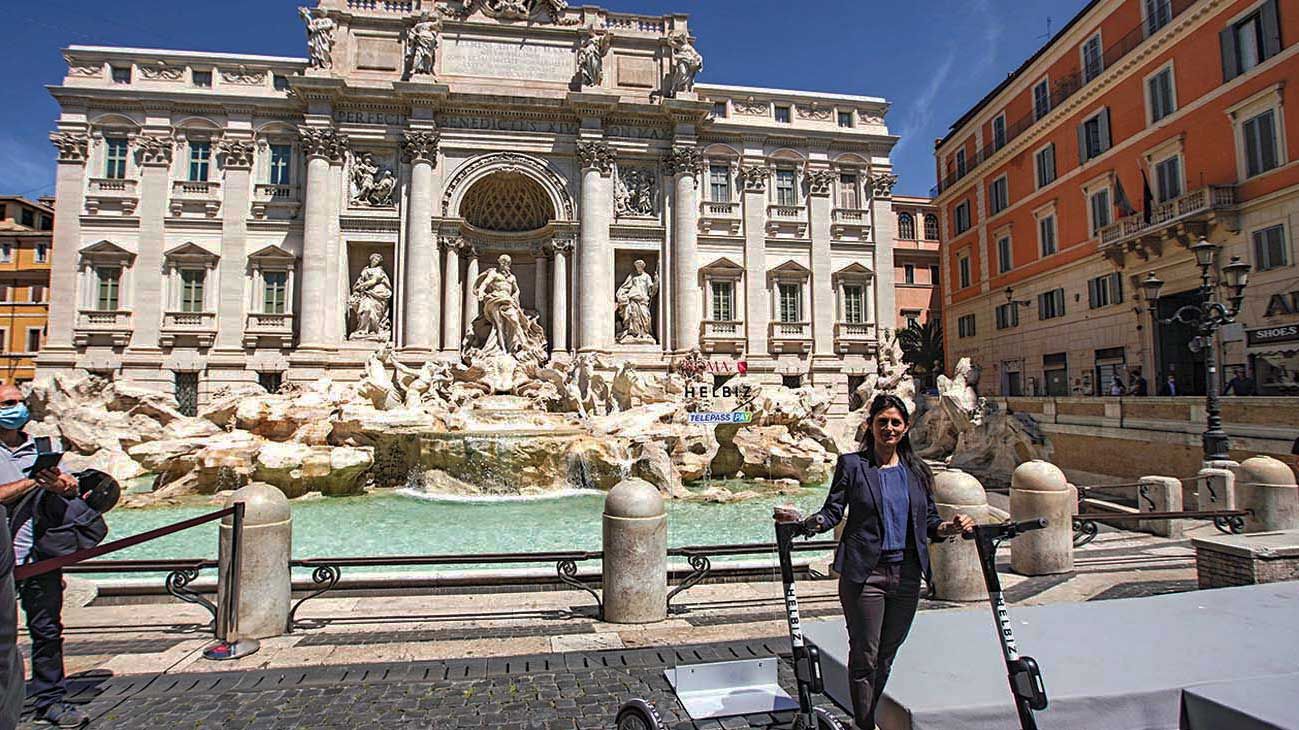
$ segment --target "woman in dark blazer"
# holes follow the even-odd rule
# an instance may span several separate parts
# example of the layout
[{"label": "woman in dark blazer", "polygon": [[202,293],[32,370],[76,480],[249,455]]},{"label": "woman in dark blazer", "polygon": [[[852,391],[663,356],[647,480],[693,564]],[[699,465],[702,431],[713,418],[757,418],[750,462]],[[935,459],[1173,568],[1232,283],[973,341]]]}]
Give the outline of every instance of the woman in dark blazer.
[{"label": "woman in dark blazer", "polygon": [[812,533],[831,530],[847,515],[847,521],[832,566],[840,574],[839,595],[849,634],[849,674],[855,726],[862,730],[875,730],[874,713],[895,656],[909,630],[919,603],[921,577],[932,580],[927,542],[940,541],[973,529],[974,521],[962,513],[947,522],[941,520],[932,497],[932,470],[914,453],[908,435],[910,416],[904,403],[894,395],[880,395],[870,405],[867,432],[859,451],[839,456],[831,487],[823,508],[805,519],[791,508],[777,508],[775,518],[780,522],[801,520]]}]

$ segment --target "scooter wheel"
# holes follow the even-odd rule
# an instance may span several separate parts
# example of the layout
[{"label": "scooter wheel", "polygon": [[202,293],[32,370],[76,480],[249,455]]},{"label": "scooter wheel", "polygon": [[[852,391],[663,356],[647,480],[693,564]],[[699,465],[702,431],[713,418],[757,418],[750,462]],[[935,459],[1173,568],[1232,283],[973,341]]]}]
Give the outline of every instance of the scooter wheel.
[{"label": "scooter wheel", "polygon": [[836,719],[830,711],[822,707],[813,707],[813,713],[816,719],[816,726],[817,730],[844,730],[844,726]]},{"label": "scooter wheel", "polygon": [[652,704],[642,699],[632,699],[622,705],[616,717],[616,730],[666,730],[666,726]]}]

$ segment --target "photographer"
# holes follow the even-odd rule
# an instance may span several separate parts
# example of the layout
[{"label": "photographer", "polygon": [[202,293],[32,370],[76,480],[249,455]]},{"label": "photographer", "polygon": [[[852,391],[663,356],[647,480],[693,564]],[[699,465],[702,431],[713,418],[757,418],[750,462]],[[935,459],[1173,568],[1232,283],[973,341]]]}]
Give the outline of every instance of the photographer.
[{"label": "photographer", "polygon": [[[0,473],[0,501],[9,513],[9,527],[12,534],[15,565],[36,562],[38,545],[49,526],[47,503],[67,504],[65,498],[77,496],[78,480],[57,468],[46,468],[30,474],[42,453],[56,452],[61,448],[55,439],[30,437],[23,429],[31,418],[22,393],[15,385],[0,386]],[[89,720],[81,711],[65,702],[66,690],[62,652],[62,622],[63,584],[61,571],[56,570],[23,580],[15,586],[27,619],[28,632],[32,642],[31,658],[32,676],[28,686],[28,696],[33,701],[37,719],[59,727],[80,727]],[[60,499],[45,500],[49,495]]]}]

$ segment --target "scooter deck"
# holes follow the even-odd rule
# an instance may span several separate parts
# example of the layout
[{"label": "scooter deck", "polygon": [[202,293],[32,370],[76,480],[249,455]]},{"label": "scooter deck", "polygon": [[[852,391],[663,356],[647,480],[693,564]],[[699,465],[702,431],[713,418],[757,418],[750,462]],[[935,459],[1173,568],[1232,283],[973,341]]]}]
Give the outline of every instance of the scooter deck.
[{"label": "scooter deck", "polygon": [[778,683],[778,658],[771,657],[678,666],[665,670],[664,674],[690,718],[696,720],[797,710],[798,704]]}]

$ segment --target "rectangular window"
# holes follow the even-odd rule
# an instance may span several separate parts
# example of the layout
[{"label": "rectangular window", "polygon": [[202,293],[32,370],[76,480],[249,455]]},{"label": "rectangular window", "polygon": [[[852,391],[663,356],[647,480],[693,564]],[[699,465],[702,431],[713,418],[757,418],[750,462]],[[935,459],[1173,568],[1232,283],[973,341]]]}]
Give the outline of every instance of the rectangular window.
[{"label": "rectangular window", "polygon": [[35,263],[46,263],[48,260],[48,244],[42,243],[38,243],[35,247]]},{"label": "rectangular window", "polygon": [[1013,266],[1013,260],[1011,244],[1011,240],[1009,236],[1002,236],[997,241],[997,245],[999,273],[1005,273],[1011,270]]},{"label": "rectangular window", "polygon": [[1152,123],[1157,122],[1171,114],[1176,110],[1173,85],[1173,73],[1171,67],[1166,67],[1147,80],[1147,93]]},{"label": "rectangular window", "polygon": [[1102,46],[1100,34],[1096,34],[1083,43],[1082,49],[1083,69],[1083,83],[1089,82],[1101,74],[1104,70],[1103,65]]},{"label": "rectangular window", "polygon": [[1037,187],[1041,188],[1049,184],[1055,180],[1056,176],[1056,171],[1055,148],[1053,143],[1035,153],[1035,166]]},{"label": "rectangular window", "polygon": [[850,111],[839,111],[837,114],[838,126],[842,128],[851,128],[854,126],[853,113]]},{"label": "rectangular window", "polygon": [[964,149],[958,149],[955,154],[956,173],[959,178],[966,174],[966,157]]},{"label": "rectangular window", "polygon": [[1089,310],[1123,302],[1122,277],[1119,272],[1113,273],[1090,279],[1088,284]]},{"label": "rectangular window", "polygon": [[122,179],[126,178],[128,147],[128,140],[124,138],[105,138],[105,177],[111,179]]},{"label": "rectangular window", "polygon": [[181,372],[177,371],[175,375],[175,390],[174,394],[178,403],[178,410],[184,415],[193,417],[197,414],[198,394],[198,372]]},{"label": "rectangular window", "polygon": [[1045,78],[1034,86],[1033,91],[1034,117],[1035,121],[1045,116],[1050,110],[1050,94],[1048,81]]},{"label": "rectangular window", "polygon": [[727,322],[735,321],[735,310],[734,281],[714,281],[711,283],[712,289],[712,316],[714,320]]},{"label": "rectangular window", "polygon": [[794,170],[784,169],[780,169],[775,172],[776,194],[776,204],[781,205],[792,206],[797,204],[797,197],[795,187],[795,182],[796,176]]},{"label": "rectangular window", "polygon": [[1057,253],[1056,228],[1056,223],[1054,214],[1041,217],[1038,222],[1039,244],[1041,256],[1044,257]]},{"label": "rectangular window", "polygon": [[839,177],[839,199],[840,207],[844,209],[855,209],[859,208],[858,188],[858,180],[856,175],[852,174],[841,174]]},{"label": "rectangular window", "polygon": [[10,287],[7,285],[0,284],[0,302],[10,302],[11,300]]},{"label": "rectangular window", "polygon": [[712,106],[712,115],[716,118],[727,118],[727,103],[724,101],[715,101]]},{"label": "rectangular window", "polygon": [[189,143],[189,181],[196,182],[204,182],[208,181],[211,152],[211,143],[206,141],[194,141]]},{"label": "rectangular window", "polygon": [[1254,232],[1252,237],[1253,241],[1256,270],[1263,271],[1285,266],[1289,264],[1288,248],[1286,244],[1284,226],[1276,225]]},{"label": "rectangular window", "polygon": [[730,203],[732,197],[730,179],[730,169],[728,165],[719,165],[715,164],[709,166],[709,186],[710,202],[721,203]]},{"label": "rectangular window", "polygon": [[791,107],[787,105],[774,105],[774,118],[775,122],[785,124],[791,123]]},{"label": "rectangular window", "polygon": [[264,290],[263,303],[263,313],[272,314],[284,314],[287,310],[287,289],[288,273],[284,271],[265,271],[263,275],[263,286]]},{"label": "rectangular window", "polygon": [[30,286],[30,301],[33,303],[42,303],[45,301],[44,296],[45,287],[43,285],[35,284]]},{"label": "rectangular window", "polygon": [[1246,177],[1252,177],[1275,168],[1279,165],[1279,153],[1274,110],[1269,110],[1247,120],[1242,127],[1246,160]]},{"label": "rectangular window", "polygon": [[925,240],[936,241],[939,239],[939,234],[938,219],[936,215],[930,214],[924,214],[924,232]]},{"label": "rectangular window", "polygon": [[801,285],[792,283],[780,283],[778,286],[780,322],[791,323],[801,322]]},{"label": "rectangular window", "polygon": [[996,319],[996,328],[999,330],[1015,327],[1019,325],[1019,317],[1018,313],[1019,305],[1015,303],[1005,303],[997,306],[995,311]]},{"label": "rectangular window", "polygon": [[958,337],[962,338],[973,337],[976,333],[976,321],[974,313],[958,318]]},{"label": "rectangular window", "polygon": [[1281,51],[1281,39],[1277,0],[1267,0],[1254,12],[1226,28],[1220,32],[1221,58],[1225,83],[1239,75],[1248,71]]},{"label": "rectangular window", "polygon": [[28,228],[35,228],[35,214],[31,209],[23,208],[21,214],[21,224]]},{"label": "rectangular window", "polygon": [[1152,35],[1170,22],[1172,15],[1171,0],[1144,0],[1144,5],[1146,16],[1146,35]]},{"label": "rectangular window", "polygon": [[273,77],[273,88],[278,91],[287,91],[289,88],[289,82],[287,76],[280,74],[275,74]]},{"label": "rectangular window", "polygon": [[961,256],[958,261],[958,271],[960,288],[968,288],[971,284],[971,274],[970,261],[968,256]]},{"label": "rectangular window", "polygon": [[1004,112],[993,119],[992,124],[993,146],[994,150],[998,150],[1005,146],[1006,142],[1006,120]]},{"label": "rectangular window", "polygon": [[861,324],[865,322],[865,299],[864,288],[860,285],[845,285],[843,289],[844,303],[844,322],[851,324]]},{"label": "rectangular window", "polygon": [[1002,176],[993,182],[989,187],[989,194],[991,213],[996,214],[1006,209],[1009,205],[1008,196],[1008,182],[1006,177]]},{"label": "rectangular window", "polygon": [[904,282],[907,284],[915,284],[915,266],[911,264],[906,264],[904,267]]},{"label": "rectangular window", "polygon": [[95,271],[97,283],[97,309],[101,311],[115,311],[119,309],[119,289],[122,270],[118,267],[97,267]]},{"label": "rectangular window", "polygon": [[47,215],[41,215],[39,219],[39,224],[38,229],[43,231],[52,230],[53,225],[53,221],[51,217]]},{"label": "rectangular window", "polygon": [[206,271],[201,269],[184,269],[180,271],[181,289],[181,297],[180,306],[182,312],[204,312],[204,287]]},{"label": "rectangular window", "polygon": [[1108,108],[1105,108],[1082,123],[1078,129],[1080,154],[1080,161],[1084,162],[1100,155],[1109,149],[1111,145]]},{"label": "rectangular window", "polygon": [[282,385],[282,372],[274,372],[264,371],[258,373],[258,383],[269,393],[277,393]]},{"label": "rectangular window", "polygon": [[26,347],[25,351],[29,353],[35,353],[40,351],[42,335],[40,328],[28,328],[26,332]]},{"label": "rectangular window", "polygon": [[1111,207],[1109,190],[1107,188],[1092,193],[1089,198],[1090,212],[1093,236],[1098,235],[1100,229],[1111,223]]},{"label": "rectangular window", "polygon": [[291,185],[292,145],[284,144],[275,144],[270,146],[270,184],[277,185]]},{"label": "rectangular window", "polygon": [[1262,29],[1258,15],[1254,14],[1234,26],[1234,32],[1237,46],[1237,67],[1241,73],[1249,70],[1261,63],[1262,36]]},{"label": "rectangular window", "polygon": [[1045,320],[1063,316],[1065,312],[1064,292],[1063,288],[1059,288],[1038,295],[1039,319]]},{"label": "rectangular window", "polygon": [[195,87],[206,88],[212,88],[213,74],[211,70],[194,70],[192,73],[192,82]]},{"label": "rectangular window", "polygon": [[1179,197],[1183,194],[1182,175],[1180,157],[1174,156],[1155,164],[1157,187],[1157,195],[1159,202],[1165,202]]},{"label": "rectangular window", "polygon": [[906,322],[906,327],[910,329],[920,328],[921,324],[919,313],[915,312],[903,312],[904,318]]},{"label": "rectangular window", "polygon": [[934,286],[938,286],[940,277],[940,267],[937,265],[930,265],[929,269],[930,277],[930,284]]},{"label": "rectangular window", "polygon": [[969,229],[971,225],[970,218],[969,201],[965,201],[954,208],[955,231],[958,235]]},{"label": "rectangular window", "polygon": [[7,243],[0,244],[0,262],[7,263],[12,262],[13,258],[13,244],[5,242]]},{"label": "rectangular window", "polygon": [[111,78],[112,82],[116,84],[127,84],[131,83],[132,77],[132,70],[130,66],[110,66]]}]

